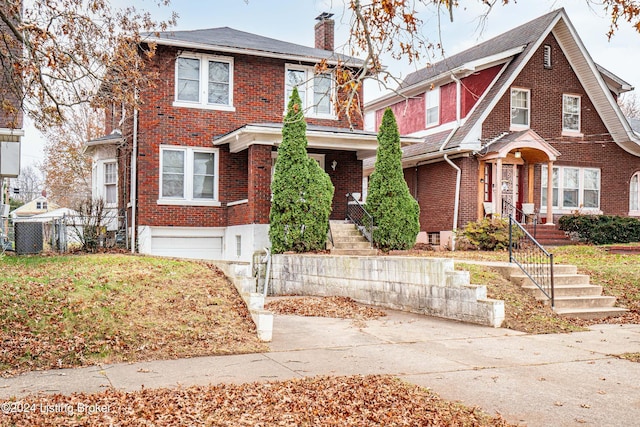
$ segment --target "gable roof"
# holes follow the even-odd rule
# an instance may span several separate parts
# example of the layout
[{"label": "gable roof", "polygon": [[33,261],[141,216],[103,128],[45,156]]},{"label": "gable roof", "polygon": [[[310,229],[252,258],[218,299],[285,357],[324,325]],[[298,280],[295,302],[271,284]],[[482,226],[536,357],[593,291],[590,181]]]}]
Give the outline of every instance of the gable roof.
[{"label": "gable roof", "polygon": [[[414,95],[422,92],[435,82],[446,79],[450,81],[473,71],[476,66],[494,65],[502,61],[503,67],[494,80],[460,124],[454,127],[446,138],[440,138],[444,144],[440,146],[426,140],[413,150],[419,156],[427,156],[432,157],[439,152],[475,151],[481,149],[482,124],[548,35],[553,34],[603,121],[614,141],[627,152],[640,157],[640,140],[632,130],[612,95],[611,90],[618,93],[633,89],[630,85],[610,72],[594,63],[563,8],[537,18],[478,45],[450,57],[431,66],[408,75],[398,88],[400,95]],[[367,109],[389,105],[391,99],[398,96],[394,93],[381,98],[370,103]],[[433,132],[441,132],[436,127]]]},{"label": "gable roof", "polygon": [[340,61],[355,66],[359,66],[363,64],[362,60],[352,57],[338,54],[332,51],[309,47],[258,35],[238,30],[228,27],[180,31],[172,31],[156,33],[147,33],[143,36],[146,41],[163,45],[231,53],[237,53],[258,56],[280,58],[299,61],[316,62],[323,60],[333,63]]}]

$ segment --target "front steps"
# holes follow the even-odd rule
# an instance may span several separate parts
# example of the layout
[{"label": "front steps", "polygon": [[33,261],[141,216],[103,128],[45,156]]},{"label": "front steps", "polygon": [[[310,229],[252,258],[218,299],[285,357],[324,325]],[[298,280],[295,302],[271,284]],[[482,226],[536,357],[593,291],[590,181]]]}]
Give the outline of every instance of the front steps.
[{"label": "front steps", "polygon": [[[554,265],[554,297],[555,303],[554,312],[562,316],[586,319],[593,319],[620,316],[629,310],[615,306],[616,297],[602,295],[602,286],[590,284],[590,276],[577,273],[577,267],[573,265]],[[503,275],[513,282],[530,291],[537,299],[549,303],[548,299],[529,277],[524,274],[520,268],[514,265],[503,271]]]},{"label": "front steps", "polygon": [[531,224],[523,225],[532,237],[533,236],[543,246],[553,246],[572,245],[574,243],[564,231],[558,229],[558,225],[537,224],[535,228],[535,237],[534,234],[534,226]]},{"label": "front steps", "polygon": [[353,223],[343,220],[331,220],[330,225],[333,242],[333,247],[330,248],[332,255],[372,256],[377,254],[377,250],[371,247],[370,243],[360,232]]}]

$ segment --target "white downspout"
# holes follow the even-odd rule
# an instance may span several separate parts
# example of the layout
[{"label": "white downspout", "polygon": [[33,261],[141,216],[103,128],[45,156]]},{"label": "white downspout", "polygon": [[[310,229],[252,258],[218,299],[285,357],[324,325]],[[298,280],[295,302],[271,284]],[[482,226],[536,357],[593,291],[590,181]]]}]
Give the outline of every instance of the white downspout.
[{"label": "white downspout", "polygon": [[[456,184],[454,204],[453,227],[453,231],[451,239],[451,250],[455,252],[455,235],[457,227],[459,212],[459,206],[461,183],[461,169],[448,158],[448,154],[444,153],[443,157],[446,162],[456,170]],[[452,79],[456,82],[456,125],[439,149],[440,152],[443,152],[445,147],[453,136],[458,128],[460,127],[461,119],[461,81],[453,74],[451,74]]]},{"label": "white downspout", "polygon": [[[137,137],[138,129],[138,109],[134,107],[133,118],[133,147],[131,157],[131,198],[130,202],[132,210],[131,219],[131,253],[136,253],[136,239],[137,235],[136,230],[136,213],[137,205],[136,201],[137,187],[137,159],[138,141]],[[137,98],[137,91],[136,93],[136,100]]]}]

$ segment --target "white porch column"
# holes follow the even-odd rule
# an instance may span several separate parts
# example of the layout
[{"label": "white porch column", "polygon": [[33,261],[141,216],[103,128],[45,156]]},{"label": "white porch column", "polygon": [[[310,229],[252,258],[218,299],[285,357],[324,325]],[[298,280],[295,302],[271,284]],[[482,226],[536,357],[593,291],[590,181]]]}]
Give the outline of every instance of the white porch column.
[{"label": "white porch column", "polygon": [[496,190],[495,195],[496,196],[494,202],[495,212],[500,215],[502,215],[502,181],[503,177],[502,164],[502,158],[498,158],[496,162],[496,181],[495,185]]},{"label": "white porch column", "polygon": [[547,189],[547,218],[546,225],[554,225],[553,218],[553,161],[549,161],[547,167],[548,165]]}]

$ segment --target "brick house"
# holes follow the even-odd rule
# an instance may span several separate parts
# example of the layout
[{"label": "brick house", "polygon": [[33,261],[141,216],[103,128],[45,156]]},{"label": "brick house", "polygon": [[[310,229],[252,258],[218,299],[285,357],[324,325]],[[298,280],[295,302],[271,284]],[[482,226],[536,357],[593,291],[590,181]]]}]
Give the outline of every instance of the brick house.
[{"label": "brick house", "polygon": [[[421,230],[427,234],[431,243],[449,244],[452,231],[491,213],[501,213],[504,200],[519,210],[537,213],[540,220],[551,226],[561,215],[576,212],[640,216],[640,136],[634,132],[617,105],[618,95],[634,88],[609,71],[593,62],[564,10],[559,9],[406,77],[396,92],[367,103],[365,112],[378,126],[384,110],[389,106],[395,112],[401,134],[422,138],[422,142],[403,148],[403,168],[408,186],[421,207]],[[364,161],[365,177],[370,174],[374,165],[374,158]]]},{"label": "brick house", "polygon": [[376,133],[364,132],[361,118],[352,123],[335,113],[332,101],[336,91],[332,74],[314,74],[314,66],[324,60],[331,66],[339,60],[357,68],[361,61],[336,54],[333,49],[334,23],[329,14],[322,14],[315,27],[315,48],[308,47],[227,28],[166,32],[148,37],[157,45],[157,52],[146,70],[158,76],[153,89],[140,94],[143,107],[133,115],[122,113],[117,107],[107,112],[106,137],[87,142],[87,151],[93,158],[93,194],[104,198],[109,205],[127,210],[127,227],[139,252],[147,254],[219,260],[251,260],[253,252],[269,246],[268,233],[272,170],[281,136],[282,123],[291,89],[297,85],[305,106],[309,155],[318,161],[331,178],[336,190],[331,218],[345,218],[347,192],[362,192],[362,159],[374,155],[377,146]]},{"label": "brick house", "polygon": [[[20,146],[21,140],[24,135],[23,122],[21,81],[16,76],[13,62],[20,58],[21,44],[11,37],[11,32],[6,23],[0,20],[0,30],[6,39],[3,43],[3,49],[8,49],[9,55],[3,54],[2,66],[0,68],[0,182],[4,178],[16,178],[20,172]],[[11,106],[15,111],[2,107],[5,103]],[[22,10],[22,3],[18,2],[15,6]],[[0,199],[0,206],[4,200],[4,194]]]}]

